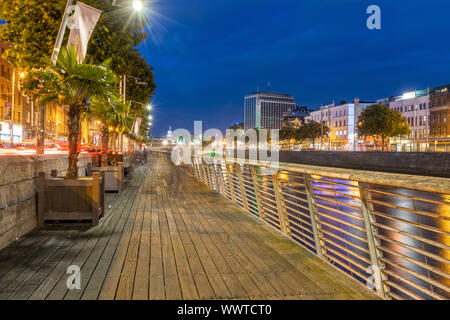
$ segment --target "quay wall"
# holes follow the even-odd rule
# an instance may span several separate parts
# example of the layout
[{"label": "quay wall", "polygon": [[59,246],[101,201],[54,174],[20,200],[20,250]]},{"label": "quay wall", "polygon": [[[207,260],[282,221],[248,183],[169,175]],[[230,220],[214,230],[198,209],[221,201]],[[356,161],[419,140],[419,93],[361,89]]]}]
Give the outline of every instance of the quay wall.
[{"label": "quay wall", "polygon": [[[67,155],[32,155],[28,156],[0,156],[0,249],[23,236],[37,227],[37,179],[39,172],[46,172],[49,177],[52,170],[57,170],[59,176],[64,175],[66,171],[68,163]],[[80,155],[78,163],[79,171],[79,176],[86,176],[86,168],[91,161],[91,157],[87,155]]]}]

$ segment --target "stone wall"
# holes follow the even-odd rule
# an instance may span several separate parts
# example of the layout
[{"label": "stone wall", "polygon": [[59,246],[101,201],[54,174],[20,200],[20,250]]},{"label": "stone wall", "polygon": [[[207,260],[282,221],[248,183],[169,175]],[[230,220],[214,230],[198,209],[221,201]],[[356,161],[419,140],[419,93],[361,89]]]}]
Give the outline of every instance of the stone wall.
[{"label": "stone wall", "polygon": [[280,151],[280,160],[281,162],[344,168],[363,170],[369,170],[386,172],[425,175],[441,177],[450,177],[450,153],[446,152],[354,152],[329,152],[325,151],[321,152],[307,151],[296,152],[288,151]]},{"label": "stone wall", "polygon": [[[318,151],[279,151],[279,162],[331,167],[351,169],[376,171],[431,176],[450,178],[450,152],[340,152]],[[250,155],[246,151],[246,159]]]},{"label": "stone wall", "polygon": [[[51,171],[56,169],[59,175],[64,175],[67,168],[67,155],[35,155],[31,156],[0,156],[0,249],[34,229],[37,225],[37,214],[36,210],[37,204],[36,196],[37,188],[37,179],[39,172],[45,171],[49,176]],[[80,176],[86,176],[86,170],[87,164],[91,162],[90,156],[86,155],[80,155],[78,164]]]}]

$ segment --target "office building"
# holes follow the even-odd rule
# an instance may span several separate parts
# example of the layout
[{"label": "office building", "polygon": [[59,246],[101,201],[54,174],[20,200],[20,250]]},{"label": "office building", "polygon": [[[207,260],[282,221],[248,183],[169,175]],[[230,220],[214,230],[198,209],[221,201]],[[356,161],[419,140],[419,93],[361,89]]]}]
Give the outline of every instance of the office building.
[{"label": "office building", "polygon": [[257,92],[250,95],[245,96],[244,103],[244,120],[245,130],[252,128],[265,129],[281,129],[283,124],[283,114],[291,112],[296,106],[295,100],[293,96],[285,94],[280,94],[264,92]]},{"label": "office building", "polygon": [[430,113],[430,148],[435,151],[450,151],[450,91],[449,93],[450,85],[439,87],[430,90],[429,115]]},{"label": "office building", "polygon": [[329,127],[330,131],[327,137],[322,138],[315,147],[323,150],[342,151],[360,151],[364,150],[364,142],[357,137],[357,122],[361,111],[376,103],[374,102],[370,102],[360,101],[359,98],[355,98],[353,103],[347,103],[337,106],[333,104],[326,106],[322,106],[319,110],[311,112],[309,117],[306,118],[306,121],[313,120],[319,122],[324,122]]},{"label": "office building", "polygon": [[388,104],[392,110],[398,111],[406,118],[411,130],[411,134],[407,137],[391,137],[389,142],[391,151],[402,151],[406,152],[419,151],[425,151],[428,149],[429,137],[429,104],[430,98],[428,94],[428,90],[418,90],[406,93],[396,98]]}]

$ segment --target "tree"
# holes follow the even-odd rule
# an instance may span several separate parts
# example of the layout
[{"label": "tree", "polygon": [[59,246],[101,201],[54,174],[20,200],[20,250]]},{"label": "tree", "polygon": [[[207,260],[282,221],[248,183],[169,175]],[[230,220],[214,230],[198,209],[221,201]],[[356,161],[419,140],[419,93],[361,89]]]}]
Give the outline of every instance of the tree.
[{"label": "tree", "polygon": [[280,131],[280,139],[283,140],[287,140],[288,142],[289,151],[291,148],[291,140],[296,138],[296,132],[297,128],[296,128],[290,123],[288,123],[285,127],[284,125]]},{"label": "tree", "polygon": [[87,111],[86,116],[88,119],[100,121],[101,122],[100,131],[102,136],[101,143],[102,148],[101,155],[101,167],[107,167],[107,155],[109,152],[109,140],[113,129],[118,127],[119,122],[116,120],[129,110],[120,102],[120,98],[116,95],[115,95],[111,97],[102,96],[100,97],[94,97],[91,101],[90,106]]},{"label": "tree", "polygon": [[315,147],[315,141],[319,138],[327,136],[329,132],[329,128],[326,123],[327,122],[322,121],[322,122],[323,123],[312,120],[304,123],[296,132],[296,138],[298,141],[302,141],[309,140],[311,141],[313,145],[313,150]]},{"label": "tree", "polygon": [[[151,67],[135,48],[140,45],[147,35],[144,31],[144,26],[148,23],[147,19],[130,9],[119,9],[113,5],[111,0],[84,0],[85,3],[103,11],[91,38],[88,48],[88,54],[93,64],[98,65],[107,59],[113,57],[110,67],[117,75],[129,74],[139,78],[141,82],[147,82],[145,86],[137,84],[133,81],[127,81],[127,99],[137,101],[145,104],[149,102],[156,88]],[[50,59],[67,0],[0,0],[0,18],[6,22],[0,29],[0,38],[7,42],[15,44],[5,52],[4,57],[16,68],[24,70],[30,70],[34,68],[42,68],[50,65]],[[142,129],[148,125],[145,108],[141,106],[135,106],[135,113],[142,116],[143,122]],[[66,38],[70,34],[66,31]]]},{"label": "tree", "polygon": [[400,112],[391,109],[387,106],[381,104],[377,104],[363,110],[358,120],[358,136],[380,136],[382,140],[382,150],[385,151],[385,138],[402,136],[410,134],[411,131],[406,118],[402,116]]},{"label": "tree", "polygon": [[69,49],[62,49],[56,66],[53,70],[57,77],[55,85],[58,89],[53,92],[45,93],[41,99],[41,103],[56,101],[61,102],[69,106],[69,117],[68,121],[69,135],[69,162],[66,179],[76,179],[78,176],[78,171],[77,164],[79,152],[79,139],[81,127],[81,116],[87,111],[87,102],[88,98],[99,98],[113,96],[115,85],[117,82],[117,78],[109,68],[109,61],[106,61],[100,65],[95,65],[90,62],[79,63],[77,60],[77,52],[73,46]]},{"label": "tree", "polygon": [[228,129],[233,130],[244,129],[244,127],[239,124],[233,124],[233,125],[228,127]]}]

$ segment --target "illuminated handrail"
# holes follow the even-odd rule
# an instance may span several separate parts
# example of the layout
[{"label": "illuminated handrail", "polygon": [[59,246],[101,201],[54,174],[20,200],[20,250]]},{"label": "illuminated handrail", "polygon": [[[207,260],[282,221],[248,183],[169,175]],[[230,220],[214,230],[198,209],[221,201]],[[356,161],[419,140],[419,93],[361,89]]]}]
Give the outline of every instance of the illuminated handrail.
[{"label": "illuminated handrail", "polygon": [[[360,282],[376,284],[372,288],[379,296],[388,299],[450,299],[450,179],[357,170],[280,163],[278,173],[266,177],[261,170],[268,167],[269,163],[239,159],[222,159],[205,163],[204,158],[195,157],[191,165],[184,166],[195,178],[291,238],[305,248]],[[170,160],[170,152],[157,155]]]}]

